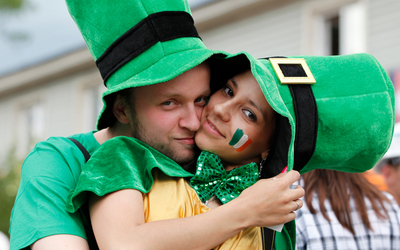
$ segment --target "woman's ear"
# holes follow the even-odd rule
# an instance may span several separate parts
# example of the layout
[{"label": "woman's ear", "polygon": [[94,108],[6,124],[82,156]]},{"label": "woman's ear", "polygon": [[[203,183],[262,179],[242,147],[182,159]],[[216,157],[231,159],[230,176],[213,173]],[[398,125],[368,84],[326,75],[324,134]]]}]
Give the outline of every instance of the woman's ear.
[{"label": "woman's ear", "polygon": [[127,115],[129,107],[127,106],[122,98],[118,93],[113,104],[113,113],[117,120],[122,123],[124,124],[128,124],[130,120],[129,119],[128,115]]}]

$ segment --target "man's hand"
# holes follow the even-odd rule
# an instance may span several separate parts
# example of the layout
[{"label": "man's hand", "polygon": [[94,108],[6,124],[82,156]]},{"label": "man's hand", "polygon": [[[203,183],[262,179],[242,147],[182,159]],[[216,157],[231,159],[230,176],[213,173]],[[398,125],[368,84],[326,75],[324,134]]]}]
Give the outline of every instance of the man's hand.
[{"label": "man's hand", "polygon": [[240,211],[239,213],[246,214],[245,218],[248,220],[244,223],[248,226],[253,226],[268,227],[285,223],[296,219],[296,213],[292,212],[303,206],[303,202],[298,199],[304,196],[304,189],[298,185],[296,189],[290,189],[290,186],[300,178],[300,174],[296,171],[290,171],[290,172],[279,175],[274,178],[260,180],[257,183],[243,191],[239,197],[233,201]]}]

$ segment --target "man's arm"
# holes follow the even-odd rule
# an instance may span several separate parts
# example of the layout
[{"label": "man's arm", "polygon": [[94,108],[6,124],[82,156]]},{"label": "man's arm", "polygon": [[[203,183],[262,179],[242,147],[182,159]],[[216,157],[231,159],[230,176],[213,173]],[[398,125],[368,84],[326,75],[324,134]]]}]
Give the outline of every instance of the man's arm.
[{"label": "man's arm", "polygon": [[300,175],[294,170],[281,177],[274,179],[260,180],[254,185],[247,189],[236,199],[224,205],[205,213],[190,217],[144,223],[143,198],[139,191],[130,189],[118,191],[102,197],[91,200],[91,218],[93,227],[99,247],[103,250],[110,249],[210,249],[222,243],[245,228],[251,226],[260,226],[265,227],[285,223],[295,219],[296,215],[292,211],[297,209],[297,205],[294,201],[304,195],[304,190],[300,187],[296,189],[289,189],[290,185],[299,179]]},{"label": "man's arm", "polygon": [[[52,249],[63,249],[63,247],[68,246],[64,241],[68,234],[73,239],[84,240],[86,236],[84,225],[81,214],[69,214],[65,209],[65,204],[69,191],[75,187],[78,178],[81,171],[81,167],[84,163],[84,158],[81,152],[67,138],[50,138],[49,140],[38,143],[33,151],[27,156],[22,167],[21,176],[21,181],[11,217],[10,234],[10,249],[15,250],[24,249],[30,246],[39,249],[48,249],[44,247],[46,242],[51,243]],[[38,248],[35,242],[40,243]],[[60,234],[60,238],[55,236]],[[72,241],[70,244],[76,245]]]},{"label": "man's arm", "polygon": [[88,244],[86,240],[78,236],[70,235],[52,235],[54,236],[50,236],[40,239],[33,244],[31,245],[31,249],[34,250],[52,250],[56,249],[61,250],[73,249],[74,250],[89,250],[89,248]]}]

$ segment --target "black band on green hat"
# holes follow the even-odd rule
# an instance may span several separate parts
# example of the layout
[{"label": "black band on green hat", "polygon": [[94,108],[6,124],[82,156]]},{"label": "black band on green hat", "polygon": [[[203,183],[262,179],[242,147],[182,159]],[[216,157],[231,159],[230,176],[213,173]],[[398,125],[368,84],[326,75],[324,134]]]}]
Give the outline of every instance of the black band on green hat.
[{"label": "black band on green hat", "polygon": [[149,15],[116,40],[96,61],[97,66],[105,83],[109,77],[126,63],[130,61],[145,51],[158,42],[163,42],[182,37],[199,37],[192,17],[189,13],[182,11],[164,11]]},{"label": "black band on green hat", "polygon": [[297,85],[289,85],[289,89],[291,93],[293,100],[293,107],[295,115],[296,123],[296,130],[294,148],[294,156],[296,160],[294,163],[293,169],[299,171],[306,165],[311,158],[315,150],[316,142],[317,138],[318,124],[318,113],[314,95],[310,85],[301,84]]}]

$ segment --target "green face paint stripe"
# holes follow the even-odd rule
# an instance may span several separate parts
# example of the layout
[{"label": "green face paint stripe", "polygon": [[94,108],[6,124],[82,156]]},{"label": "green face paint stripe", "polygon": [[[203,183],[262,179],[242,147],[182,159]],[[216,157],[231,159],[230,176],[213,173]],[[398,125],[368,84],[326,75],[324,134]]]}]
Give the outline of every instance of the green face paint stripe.
[{"label": "green face paint stripe", "polygon": [[234,134],[230,142],[229,143],[230,146],[232,146],[236,144],[240,140],[244,133],[243,134],[243,130],[239,129],[237,129]]}]

